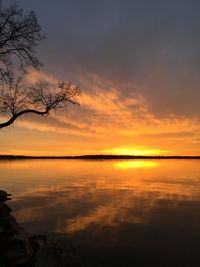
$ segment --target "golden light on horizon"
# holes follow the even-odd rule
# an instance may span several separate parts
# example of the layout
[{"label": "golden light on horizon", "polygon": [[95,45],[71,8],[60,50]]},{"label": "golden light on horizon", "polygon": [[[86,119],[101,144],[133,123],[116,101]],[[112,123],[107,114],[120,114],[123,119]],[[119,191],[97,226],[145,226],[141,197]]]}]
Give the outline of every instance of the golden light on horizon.
[{"label": "golden light on horizon", "polygon": [[[148,109],[148,104],[142,96],[134,96],[121,99],[120,94],[120,88],[113,85],[110,81],[104,80],[97,76],[88,77],[83,73],[80,78],[85,87],[90,88],[94,88],[96,93],[88,91],[84,93],[81,99],[81,105],[78,109],[70,107],[68,117],[63,113],[56,113],[46,118],[42,118],[37,116],[27,116],[17,121],[13,131],[1,132],[1,154],[39,156],[70,156],[94,154],[145,156],[186,155],[199,155],[199,134],[200,130],[198,121],[192,118],[183,118],[175,115],[164,118],[158,118],[152,111]],[[56,78],[49,73],[41,73],[45,78],[53,83]],[[38,77],[38,73],[33,73],[33,80]],[[103,91],[105,87],[109,89],[105,92]],[[143,115],[143,121],[139,118]],[[94,81],[98,81],[98,86]]]},{"label": "golden light on horizon", "polygon": [[172,154],[174,152],[170,151],[163,150],[157,149],[151,149],[140,147],[142,148],[136,147],[137,148],[131,147],[115,147],[117,148],[103,150],[102,152],[108,154],[121,155],[144,156],[162,155],[171,153]]},{"label": "golden light on horizon", "polygon": [[148,168],[154,168],[158,166],[158,162],[154,161],[138,160],[132,160],[130,161],[123,161],[115,162],[113,165],[114,168],[119,169],[131,169]]}]

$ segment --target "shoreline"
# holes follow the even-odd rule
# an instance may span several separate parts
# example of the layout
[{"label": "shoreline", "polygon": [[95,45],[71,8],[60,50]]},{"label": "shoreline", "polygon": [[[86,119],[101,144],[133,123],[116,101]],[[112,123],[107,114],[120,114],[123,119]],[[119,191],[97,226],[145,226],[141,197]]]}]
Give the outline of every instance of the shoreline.
[{"label": "shoreline", "polygon": [[158,160],[167,159],[185,159],[200,160],[200,156],[142,156],[122,155],[91,155],[71,156],[35,156],[15,155],[0,155],[0,160],[17,160],[36,159],[55,159],[74,159],[93,160],[105,160],[122,159],[126,160],[133,159],[137,160],[140,159],[148,160],[154,159]]}]

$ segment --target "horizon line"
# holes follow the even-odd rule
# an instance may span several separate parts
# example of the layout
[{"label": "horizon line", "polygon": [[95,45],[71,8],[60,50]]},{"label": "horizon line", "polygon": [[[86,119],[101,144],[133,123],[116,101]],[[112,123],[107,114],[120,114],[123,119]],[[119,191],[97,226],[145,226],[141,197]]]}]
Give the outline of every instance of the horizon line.
[{"label": "horizon line", "polygon": [[200,155],[191,155],[193,156],[185,155],[122,155],[104,154],[78,155],[72,156],[67,155],[65,156],[51,156],[53,155],[48,156],[44,156],[22,155],[8,155],[0,154],[0,159],[200,159]]}]

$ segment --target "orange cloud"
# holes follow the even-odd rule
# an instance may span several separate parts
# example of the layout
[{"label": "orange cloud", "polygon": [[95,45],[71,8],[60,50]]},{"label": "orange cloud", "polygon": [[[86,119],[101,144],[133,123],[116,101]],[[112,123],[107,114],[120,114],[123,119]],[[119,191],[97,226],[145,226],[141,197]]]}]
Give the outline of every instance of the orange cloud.
[{"label": "orange cloud", "polygon": [[[62,154],[110,153],[119,154],[141,154],[145,155],[156,154],[197,154],[200,148],[200,128],[199,119],[192,117],[181,117],[174,114],[169,114],[169,116],[161,118],[151,111],[149,104],[142,95],[134,93],[135,89],[133,84],[133,93],[128,95],[121,93],[119,88],[110,81],[104,80],[95,75],[88,75],[80,74],[80,79],[82,86],[83,94],[80,100],[81,106],[79,107],[70,106],[66,113],[52,113],[50,117],[27,116],[20,120],[15,124],[15,130],[16,140],[20,138],[19,132],[30,130],[34,132],[34,139],[31,140],[29,150],[34,151],[31,147],[35,141],[35,147],[40,138],[45,139],[43,150],[43,154],[54,154],[55,150]],[[28,77],[33,82],[40,78],[48,79],[52,84],[57,82],[57,78],[45,72],[41,73],[35,71],[31,71]],[[63,146],[52,139],[52,135],[58,138],[62,135],[62,141],[65,147],[69,147],[73,144],[72,151],[61,149]],[[4,135],[4,130],[1,133],[1,139],[8,140]],[[57,151],[54,147],[53,143],[57,143]],[[48,143],[49,151],[44,150]],[[49,140],[44,137],[48,135]],[[6,132],[9,138],[10,133]],[[9,152],[9,144],[7,143]],[[29,154],[27,149],[25,152]],[[17,133],[16,128],[19,130]]]}]

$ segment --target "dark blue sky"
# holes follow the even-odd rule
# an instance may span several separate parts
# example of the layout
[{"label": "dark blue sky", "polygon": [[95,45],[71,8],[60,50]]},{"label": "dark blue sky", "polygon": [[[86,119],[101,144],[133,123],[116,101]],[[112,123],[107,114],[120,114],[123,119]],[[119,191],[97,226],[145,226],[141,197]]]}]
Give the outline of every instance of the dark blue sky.
[{"label": "dark blue sky", "polygon": [[161,114],[169,111],[185,114],[199,113],[198,100],[200,95],[199,90],[200,77],[199,73],[200,67],[200,2],[192,0],[155,1],[141,0],[104,0],[100,1],[88,0],[62,0],[56,1],[52,0],[34,1],[19,0],[18,4],[26,10],[35,10],[43,30],[47,38],[40,46],[39,51],[45,68],[63,79],[67,77],[73,80],[77,70],[95,73],[103,78],[109,79],[119,84],[123,93],[128,94],[131,89],[123,84],[129,82],[134,84],[138,91],[149,100],[153,109]]}]

